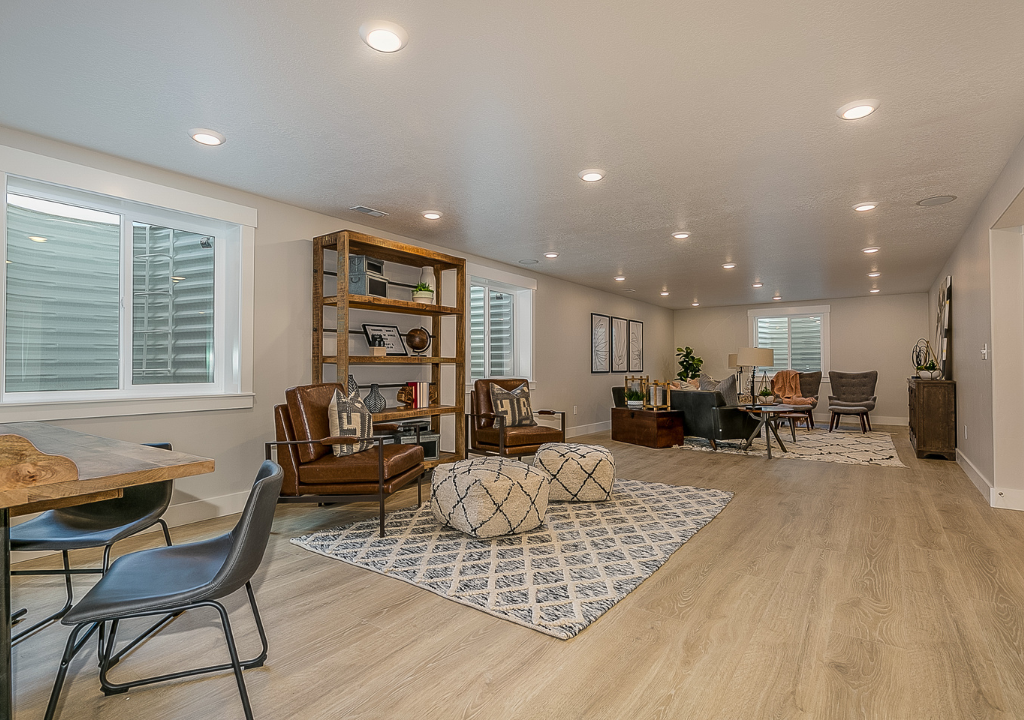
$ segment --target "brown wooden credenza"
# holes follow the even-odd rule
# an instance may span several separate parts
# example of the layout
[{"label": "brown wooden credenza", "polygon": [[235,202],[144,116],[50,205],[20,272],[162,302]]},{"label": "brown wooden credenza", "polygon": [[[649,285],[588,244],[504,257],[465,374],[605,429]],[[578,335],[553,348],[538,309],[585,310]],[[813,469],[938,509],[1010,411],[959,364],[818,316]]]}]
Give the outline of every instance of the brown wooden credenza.
[{"label": "brown wooden credenza", "polygon": [[951,380],[927,380],[911,377],[908,382],[910,440],[918,458],[934,455],[949,460],[956,460],[956,382]]},{"label": "brown wooden credenza", "polygon": [[664,448],[684,444],[683,411],[659,410],[635,410],[627,408],[612,408],[612,440],[654,448]]}]

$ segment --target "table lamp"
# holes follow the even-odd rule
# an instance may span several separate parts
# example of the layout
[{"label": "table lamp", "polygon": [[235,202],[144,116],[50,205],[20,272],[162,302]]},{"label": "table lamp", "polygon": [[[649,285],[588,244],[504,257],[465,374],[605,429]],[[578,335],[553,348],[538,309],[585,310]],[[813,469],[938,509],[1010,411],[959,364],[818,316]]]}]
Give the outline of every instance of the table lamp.
[{"label": "table lamp", "polygon": [[737,365],[745,367],[752,367],[750,391],[752,402],[756,400],[755,383],[756,371],[758,367],[772,367],[774,364],[774,351],[769,348],[740,348],[737,354]]}]

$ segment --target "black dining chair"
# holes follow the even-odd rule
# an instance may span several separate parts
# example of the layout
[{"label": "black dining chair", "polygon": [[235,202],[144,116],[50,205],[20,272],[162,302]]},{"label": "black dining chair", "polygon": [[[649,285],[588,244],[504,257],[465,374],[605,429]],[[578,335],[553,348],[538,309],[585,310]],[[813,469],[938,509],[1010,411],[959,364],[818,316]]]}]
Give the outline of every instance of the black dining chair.
[{"label": "black dining chair", "polygon": [[[124,488],[122,497],[44,512],[37,517],[10,529],[10,543],[12,551],[62,552],[63,570],[11,570],[11,576],[33,575],[38,576],[64,575],[66,587],[66,602],[61,609],[12,636],[12,645],[17,644],[44,626],[63,617],[71,608],[73,601],[72,574],[104,574],[108,568],[111,548],[116,542],[143,531],[157,524],[161,525],[167,546],[172,544],[167,524],[161,517],[169,506],[173,488],[173,480]],[[102,568],[70,568],[68,551],[104,547]],[[147,443],[148,446],[170,451],[173,447],[168,443]],[[12,619],[21,619],[27,611],[19,610]]]},{"label": "black dining chair", "polygon": [[[233,670],[247,720],[254,718],[241,670],[262,666],[267,657],[268,643],[250,581],[262,561],[269,539],[275,510],[283,479],[283,470],[277,463],[263,461],[240,519],[231,531],[209,540],[169,547],[160,547],[131,553],[118,558],[95,586],[62,619],[62,624],[74,627],[68,639],[45,715],[46,720],[53,719],[70,663],[92,634],[110,624],[108,636],[99,654],[101,690],[107,695],[123,693],[135,687],[207,673]],[[186,611],[205,607],[218,611],[232,662],[121,683],[109,682],[108,673],[127,653],[163,627],[173,617]],[[262,652],[251,660],[239,660],[226,609],[218,601],[244,586],[262,643]],[[162,616],[158,622],[115,653],[119,621],[148,616]]]}]

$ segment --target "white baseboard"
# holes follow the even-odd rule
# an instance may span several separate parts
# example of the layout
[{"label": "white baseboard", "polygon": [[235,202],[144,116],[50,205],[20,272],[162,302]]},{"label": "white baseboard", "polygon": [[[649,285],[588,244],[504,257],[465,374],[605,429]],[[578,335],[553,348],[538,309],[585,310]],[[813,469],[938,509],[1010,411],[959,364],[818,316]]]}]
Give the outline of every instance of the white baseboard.
[{"label": "white baseboard", "polygon": [[567,439],[574,437],[611,430],[611,420],[603,422],[572,427],[567,427],[565,433]]},{"label": "white baseboard", "polygon": [[[870,418],[872,425],[905,426],[909,426],[909,417],[883,416],[871,414]],[[827,408],[822,412],[820,406],[814,412],[815,422],[823,425],[827,428],[830,416]],[[844,417],[843,426],[853,426],[859,423],[858,417],[852,415]]]},{"label": "white baseboard", "polygon": [[994,508],[1017,510],[1019,511],[1024,510],[1024,490],[993,487],[990,491],[990,506]]},{"label": "white baseboard", "polygon": [[[249,495],[249,490],[213,498],[193,500],[171,505],[165,513],[163,518],[171,528],[176,527],[214,518],[241,512]],[[11,564],[47,556],[53,554],[48,552],[11,552]],[[155,525],[140,534],[160,531],[159,525]]]},{"label": "white baseboard", "polygon": [[957,462],[974,485],[985,498],[990,500],[991,505],[991,496],[993,487],[993,483],[987,478],[980,471],[967,456],[957,449],[956,454]]}]

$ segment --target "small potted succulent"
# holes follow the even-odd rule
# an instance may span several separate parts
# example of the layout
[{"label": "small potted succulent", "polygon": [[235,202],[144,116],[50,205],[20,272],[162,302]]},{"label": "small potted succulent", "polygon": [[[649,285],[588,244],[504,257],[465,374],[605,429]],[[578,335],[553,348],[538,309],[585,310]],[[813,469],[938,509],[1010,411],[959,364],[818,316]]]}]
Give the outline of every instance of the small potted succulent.
[{"label": "small potted succulent", "polygon": [[430,285],[423,282],[417,284],[412,293],[412,298],[414,302],[424,304],[434,304],[434,292]]},{"label": "small potted succulent", "polygon": [[637,410],[643,408],[644,400],[644,396],[642,392],[634,388],[630,388],[625,391],[626,404],[629,409]]},{"label": "small potted succulent", "polygon": [[770,388],[766,386],[761,389],[759,393],[758,404],[765,405],[770,405],[774,404],[775,399],[773,394]]},{"label": "small potted succulent", "polygon": [[919,378],[931,380],[937,379],[941,376],[941,372],[937,368],[937,363],[933,360],[928,360],[927,362],[917,367]]}]

